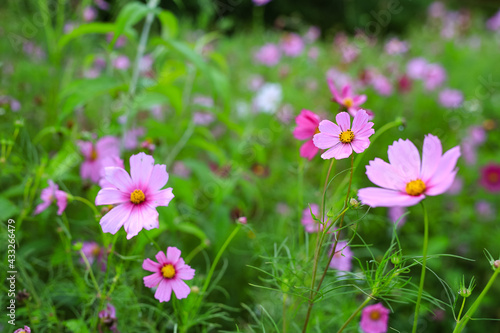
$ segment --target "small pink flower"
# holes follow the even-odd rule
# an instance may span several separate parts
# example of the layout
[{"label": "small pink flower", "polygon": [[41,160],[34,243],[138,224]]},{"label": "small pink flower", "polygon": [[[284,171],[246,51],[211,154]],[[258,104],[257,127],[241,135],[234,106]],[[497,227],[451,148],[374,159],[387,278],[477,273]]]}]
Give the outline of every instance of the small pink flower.
[{"label": "small pink flower", "polygon": [[440,65],[436,64],[428,64],[426,67],[424,74],[424,84],[426,89],[431,91],[434,90],[443,84],[446,79],[446,72],[444,68]]},{"label": "small pink flower", "polygon": [[109,3],[108,3],[104,0],[96,0],[94,1],[97,6],[102,10],[106,10],[106,12],[109,8]]},{"label": "small pink flower", "polygon": [[[329,267],[333,269],[338,270],[337,275],[341,276],[346,274],[344,272],[350,272],[352,268],[352,263],[353,253],[348,245],[347,241],[339,241],[336,247],[336,251],[329,265]],[[333,243],[330,251],[330,255],[333,248]]]},{"label": "small pink flower", "polygon": [[405,207],[412,206],[424,199],[426,195],[433,196],[441,194],[447,191],[454,181],[457,171],[455,167],[460,154],[460,147],[456,146],[443,154],[440,140],[436,136],[429,134],[424,138],[422,162],[418,150],[413,143],[408,140],[395,141],[388,149],[388,153],[390,164],[378,158],[370,162],[366,169],[366,173],[370,181],[382,188],[371,187],[360,189],[358,195],[362,203],[374,207],[391,207],[400,206]]},{"label": "small pink flower", "polygon": [[304,49],[304,42],[300,36],[298,34],[294,33],[288,33],[283,37],[280,45],[285,55],[292,57],[296,57],[300,55]]},{"label": "small pink flower", "polygon": [[255,6],[262,6],[270,2],[272,0],[252,0]]},{"label": "small pink flower", "polygon": [[310,59],[312,60],[316,60],[318,57],[320,52],[318,47],[311,47],[308,52],[307,54]]},{"label": "small pink flower", "polygon": [[327,78],[328,85],[330,90],[333,95],[332,101],[333,101],[346,108],[349,113],[354,116],[360,107],[366,100],[366,95],[354,95],[352,90],[351,85],[348,84],[344,85],[340,93],[335,86],[333,80]]},{"label": "small pink flower", "polygon": [[270,67],[277,65],[280,61],[281,57],[281,52],[278,46],[274,44],[266,44],[257,51],[254,55],[254,60],[257,62]]},{"label": "small pink flower", "polygon": [[143,136],[145,132],[144,128],[140,127],[136,128],[133,128],[128,131],[124,134],[124,148],[128,150],[133,150],[137,148],[139,144],[138,137]]},{"label": "small pink flower", "polygon": [[215,119],[215,118],[214,114],[207,112],[194,112],[193,116],[193,120],[194,124],[205,126],[207,126],[211,124]]},{"label": "small pink flower", "polygon": [[119,56],[113,60],[113,67],[119,70],[127,70],[130,66],[130,61],[128,57],[124,55],[121,55]]},{"label": "small pink flower", "polygon": [[97,10],[93,7],[89,7],[91,6],[84,8],[83,13],[83,17],[84,21],[89,22],[94,21],[97,17]]},{"label": "small pink flower", "polygon": [[303,109],[296,119],[297,127],[294,129],[293,134],[296,139],[301,140],[308,140],[300,147],[300,157],[306,158],[310,160],[316,155],[319,150],[313,143],[313,136],[319,132],[318,127],[320,123],[320,117],[316,114],[308,110]]},{"label": "small pink flower", "polygon": [[302,217],[301,222],[304,227],[306,232],[311,233],[315,233],[323,230],[323,226],[313,219],[311,212],[317,217],[315,218],[320,218],[320,210],[318,205],[316,204],[310,204],[310,207],[308,207],[304,209]]},{"label": "small pink flower", "polygon": [[486,25],[489,30],[495,31],[500,29],[500,11],[497,12],[497,13],[486,22]]},{"label": "small pink flower", "polygon": [[66,192],[59,190],[58,186],[52,180],[48,180],[49,187],[46,188],[41,191],[41,199],[44,201],[38,205],[35,210],[34,214],[36,215],[47,209],[53,202],[56,202],[58,209],[57,214],[61,215],[65,209],[67,205],[68,194]]},{"label": "small pink flower", "polygon": [[[127,40],[126,36],[122,35],[120,35],[117,39],[114,45],[114,47],[118,49],[119,48],[124,47],[127,41]],[[114,37],[114,35],[113,33],[109,33],[106,35],[106,39],[109,44],[113,39]]]},{"label": "small pink flower", "polygon": [[489,202],[481,200],[482,201],[478,201],[475,205],[475,209],[479,216],[488,220],[493,218],[495,215],[495,211],[493,207]]},{"label": "small pink flower", "polygon": [[371,83],[374,88],[378,93],[380,95],[384,96],[388,96],[392,94],[392,85],[390,81],[384,76],[380,74],[376,74],[371,80]]},{"label": "small pink flower", "polygon": [[372,128],[374,124],[368,121],[369,116],[365,110],[360,109],[354,117],[351,128],[350,121],[350,117],[348,113],[344,112],[338,113],[336,117],[337,125],[327,119],[320,122],[319,127],[320,133],[314,135],[313,140],[315,146],[321,149],[329,149],[320,156],[324,159],[328,159],[332,158],[339,159],[343,159],[349,157],[353,151],[359,154],[363,152],[370,144],[369,137],[375,132]]},{"label": "small pink flower", "polygon": [[238,216],[237,222],[241,224],[245,224],[243,225],[247,224],[247,217],[243,216],[239,217]]},{"label": "small pink flower", "polygon": [[109,303],[107,303],[106,307],[104,310],[100,311],[98,315],[100,320],[99,327],[99,333],[105,332],[102,328],[102,326],[106,327],[114,333],[119,333],[117,326],[117,322],[116,311],[115,307]]},{"label": "small pink flower", "polygon": [[108,232],[114,234],[123,226],[127,234],[127,239],[130,239],[139,233],[143,228],[149,230],[159,227],[157,206],[167,206],[174,196],[172,192],[172,188],[161,190],[166,184],[168,180],[168,175],[165,165],[154,165],[154,161],[153,157],[142,153],[130,156],[130,176],[124,169],[117,167],[109,167],[105,168],[105,178],[114,187],[107,187],[100,190],[95,200],[95,205],[118,205],[113,208],[102,218],[100,222],[103,232]]},{"label": "small pink flower", "polygon": [[[82,251],[91,266],[95,260],[102,271],[106,271],[106,264],[105,251],[104,247],[99,246],[96,242],[90,241],[92,242],[82,242]],[[84,264],[83,258],[80,258],[80,263]]]},{"label": "small pink flower", "polygon": [[387,332],[388,326],[389,313],[391,312],[380,303],[368,306],[363,309],[361,318],[360,327],[364,333],[383,333]]},{"label": "small pink flower", "polygon": [[414,79],[423,79],[424,77],[428,62],[423,58],[415,58],[410,60],[407,64],[407,74],[409,78]]},{"label": "small pink flower", "polygon": [[26,326],[23,327],[25,328],[20,328],[13,332],[16,333],[31,333],[31,331],[30,327]]},{"label": "small pink flower", "polygon": [[393,38],[386,43],[384,48],[386,53],[390,55],[394,55],[406,53],[408,51],[409,47],[407,42],[399,40],[398,38]]},{"label": "small pink flower", "polygon": [[462,92],[458,90],[450,89],[445,89],[440,92],[439,97],[439,102],[443,107],[448,108],[454,109],[460,107],[462,103],[464,98]]},{"label": "small pink flower", "polygon": [[185,264],[184,260],[180,257],[181,251],[175,247],[168,247],[166,253],[160,252],[156,255],[157,263],[148,258],[144,260],[142,267],[146,270],[155,273],[143,278],[145,286],[149,288],[157,287],[155,294],[155,298],[162,302],[169,302],[173,290],[177,299],[182,299],[187,297],[190,292],[190,287],[182,280],[192,280],[195,274],[195,270]]},{"label": "small pink flower", "polygon": [[191,174],[191,170],[187,167],[185,163],[181,161],[176,161],[175,163],[174,161],[172,173],[180,177],[181,178],[189,178]]},{"label": "small pink flower", "polygon": [[320,37],[321,33],[320,27],[314,26],[309,27],[309,28],[304,36],[304,38],[307,42],[311,42],[310,43],[315,41]]},{"label": "small pink flower", "polygon": [[500,164],[490,163],[481,169],[481,175],[480,184],[490,192],[500,192]]},{"label": "small pink flower", "polygon": [[95,144],[89,141],[78,141],[79,148],[85,159],[80,168],[80,175],[82,179],[88,179],[97,184],[101,176],[102,162],[106,157],[119,156],[120,152],[120,144],[117,138],[110,136],[106,136],[98,140]]}]

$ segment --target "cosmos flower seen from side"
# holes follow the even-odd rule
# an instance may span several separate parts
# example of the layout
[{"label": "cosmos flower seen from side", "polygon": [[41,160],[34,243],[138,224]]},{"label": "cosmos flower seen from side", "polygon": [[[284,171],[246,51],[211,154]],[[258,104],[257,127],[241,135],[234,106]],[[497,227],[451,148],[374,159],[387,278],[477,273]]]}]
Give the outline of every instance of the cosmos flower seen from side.
[{"label": "cosmos flower seen from side", "polygon": [[371,182],[379,186],[360,189],[358,195],[362,203],[374,207],[394,207],[398,206],[405,207],[412,206],[424,199],[427,195],[432,196],[438,195],[447,191],[454,181],[457,172],[456,165],[457,161],[460,156],[460,146],[455,147],[442,154],[442,146],[440,141],[436,136],[429,134],[424,138],[422,161],[417,147],[410,140],[403,140],[395,141],[388,149],[389,164],[378,157],[366,166],[366,173]]},{"label": "cosmos flower seen from side", "polygon": [[364,308],[362,312],[360,325],[361,329],[364,333],[383,333],[387,332],[388,326],[389,313],[390,313],[389,309],[385,308],[381,303],[376,303],[378,304],[371,305]]},{"label": "cosmos flower seen from side", "polygon": [[[339,241],[336,247],[336,251],[329,265],[329,267],[338,271],[337,275],[344,276],[346,272],[350,272],[352,268],[352,263],[353,253],[346,241]],[[330,251],[330,255],[333,248],[333,243]]]},{"label": "cosmos flower seen from side", "polygon": [[316,114],[308,110],[303,109],[296,119],[297,127],[294,129],[293,134],[296,139],[301,140],[308,140],[300,147],[300,157],[306,158],[310,160],[316,155],[319,150],[313,143],[313,136],[319,132],[318,127],[320,123],[320,117]]},{"label": "cosmos flower seen from side", "polygon": [[323,230],[323,226],[321,225],[316,221],[315,221],[311,215],[311,211],[318,219],[320,215],[320,210],[318,205],[316,204],[310,204],[310,207],[308,207],[304,209],[302,217],[301,222],[304,227],[306,232],[311,233],[315,233]]},{"label": "cosmos flower seen from side", "polygon": [[36,215],[39,214],[45,210],[54,202],[56,202],[58,209],[57,214],[61,215],[65,209],[67,205],[68,195],[66,192],[59,190],[59,186],[52,181],[53,180],[48,180],[49,186],[41,191],[41,198],[43,202],[36,206],[34,214]]},{"label": "cosmos flower seen from side", "polygon": [[342,90],[339,92],[335,86],[334,81],[328,78],[328,85],[331,92],[333,96],[332,100],[345,108],[350,114],[354,116],[360,107],[366,100],[366,95],[356,95],[353,93],[351,85],[347,84],[343,86]]},{"label": "cosmos flower seen from side", "polygon": [[80,175],[82,179],[88,179],[95,183],[98,183],[101,177],[101,170],[103,166],[103,160],[108,157],[113,156],[119,156],[120,152],[120,145],[119,141],[116,137],[108,136],[103,137],[95,143],[88,141],[77,141],[81,152],[85,159],[80,168]]},{"label": "cosmos flower seen from side", "polygon": [[127,234],[127,239],[134,237],[143,229],[149,230],[159,227],[157,206],[167,206],[174,196],[172,192],[172,188],[162,189],[166,184],[169,178],[165,165],[155,164],[153,157],[144,153],[140,153],[130,157],[130,176],[124,169],[117,167],[105,167],[105,178],[112,186],[101,189],[97,195],[95,202],[96,205],[117,205],[101,218],[100,224],[104,232],[115,234],[123,226]]}]

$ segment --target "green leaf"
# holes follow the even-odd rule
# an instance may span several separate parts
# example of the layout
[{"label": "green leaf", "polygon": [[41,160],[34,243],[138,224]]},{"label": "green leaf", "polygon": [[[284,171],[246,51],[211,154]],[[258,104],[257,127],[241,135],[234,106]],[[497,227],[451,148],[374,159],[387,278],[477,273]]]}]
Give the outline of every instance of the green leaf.
[{"label": "green leaf", "polygon": [[177,19],[173,13],[169,11],[163,10],[157,14],[157,16],[161,23],[162,28],[161,33],[162,38],[164,39],[175,38],[178,34],[178,23]]},{"label": "green leaf", "polygon": [[185,43],[178,41],[170,39],[163,40],[163,39],[156,38],[154,41],[155,43],[164,45],[171,49],[180,55],[188,61],[192,63],[199,69],[204,72],[206,71],[207,65],[203,58],[193,49]]},{"label": "green leaf", "polygon": [[10,218],[14,218],[18,215],[19,211],[19,208],[14,204],[10,201],[2,197],[0,197],[0,220],[5,221],[6,221]]},{"label": "green leaf", "polygon": [[74,39],[87,34],[104,34],[114,32],[115,28],[115,25],[111,23],[101,23],[98,22],[94,23],[83,24],[73,30],[69,33],[65,35],[59,40],[58,44],[59,50],[63,50],[64,46]]},{"label": "green leaf", "polygon": [[78,333],[88,333],[90,332],[85,323],[82,319],[74,319],[66,321],[65,320],[64,325],[71,331],[69,332]]},{"label": "green leaf", "polygon": [[54,157],[50,159],[50,163],[48,166],[46,171],[49,179],[56,180],[60,179],[62,176],[70,174],[70,169],[80,164],[81,158],[80,153],[76,150],[74,146],[70,141],[66,141],[66,142]]},{"label": "green leaf", "polygon": [[189,234],[193,235],[203,241],[207,239],[207,237],[203,230],[202,230],[197,226],[189,222],[181,222],[183,223],[175,224],[176,229]]},{"label": "green leaf", "polygon": [[119,37],[125,31],[136,24],[146,16],[150,10],[147,6],[141,3],[137,2],[131,2],[124,6],[118,15],[116,20],[113,39],[110,44],[110,48],[112,48]]}]

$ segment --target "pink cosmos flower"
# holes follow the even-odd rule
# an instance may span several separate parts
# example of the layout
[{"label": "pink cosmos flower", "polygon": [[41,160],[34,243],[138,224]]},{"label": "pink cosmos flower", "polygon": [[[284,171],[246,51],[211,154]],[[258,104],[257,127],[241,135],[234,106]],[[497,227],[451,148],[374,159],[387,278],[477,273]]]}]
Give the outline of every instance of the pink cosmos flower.
[{"label": "pink cosmos flower", "polygon": [[320,133],[314,135],[313,140],[315,146],[321,149],[329,149],[320,156],[324,159],[331,159],[329,158],[342,159],[346,158],[351,155],[353,150],[358,154],[363,152],[370,144],[369,137],[375,132],[372,128],[374,124],[368,121],[370,117],[365,110],[360,109],[354,117],[351,128],[350,121],[350,115],[346,112],[342,112],[336,115],[337,125],[327,119],[320,122],[319,127]]},{"label": "pink cosmos flower", "polygon": [[127,234],[127,239],[130,239],[139,233],[143,228],[149,230],[159,227],[157,206],[167,206],[174,196],[171,188],[161,190],[166,184],[168,180],[168,175],[165,165],[154,165],[154,158],[144,153],[140,153],[130,157],[130,169],[131,177],[124,169],[117,167],[109,167],[105,168],[105,179],[114,186],[102,188],[97,195],[95,202],[96,205],[118,205],[112,209],[101,219],[100,224],[104,232],[108,232],[114,234],[123,226]]},{"label": "pink cosmos flower", "polygon": [[108,10],[109,8],[109,3],[108,3],[104,0],[96,0],[94,1],[97,6],[102,10]]},{"label": "pink cosmos flower", "polygon": [[408,76],[412,79],[423,79],[424,77],[428,62],[423,58],[415,58],[410,60],[407,64],[407,72]]},{"label": "pink cosmos flower", "polygon": [[394,207],[389,207],[388,212],[389,219],[394,223],[397,223],[398,228],[402,227],[405,223],[407,218],[407,214],[401,218],[401,217],[405,212],[406,214],[406,208],[398,206]]},{"label": "pink cosmos flower", "polygon": [[254,60],[257,62],[270,67],[277,65],[280,61],[281,56],[281,52],[278,46],[274,44],[269,43],[260,48],[254,55]]},{"label": "pink cosmos flower", "polygon": [[316,155],[319,150],[313,143],[313,136],[319,132],[318,127],[320,123],[320,117],[316,114],[308,110],[304,109],[296,118],[297,127],[294,129],[293,134],[296,139],[301,140],[308,140],[300,147],[300,157],[306,158],[310,160]]},{"label": "pink cosmos flower", "polygon": [[422,163],[418,151],[414,144],[408,140],[395,141],[388,149],[388,153],[390,164],[377,157],[366,168],[366,173],[371,182],[383,188],[372,187],[360,189],[358,195],[362,203],[374,207],[392,207],[399,206],[406,207],[415,205],[428,195],[433,196],[446,192],[453,183],[457,171],[455,167],[460,154],[460,147],[456,146],[443,154],[440,140],[436,136],[429,134],[425,137],[423,146]]},{"label": "pink cosmos flower", "polygon": [[110,136],[103,137],[94,144],[89,141],[78,141],[79,148],[85,159],[80,168],[80,175],[82,179],[88,179],[97,184],[101,176],[102,162],[106,157],[115,156],[119,156],[120,152],[120,144],[117,138]]},{"label": "pink cosmos flower", "polygon": [[104,310],[100,311],[98,315],[100,320],[99,327],[99,333],[105,332],[102,328],[102,326],[106,327],[114,333],[119,333],[117,326],[117,322],[116,311],[115,307],[109,303],[107,303],[106,307]]},{"label": "pink cosmos flower", "polygon": [[354,95],[351,86],[348,84],[344,85],[340,93],[335,86],[333,80],[327,78],[328,85],[330,90],[333,95],[332,101],[333,101],[346,108],[349,113],[354,116],[358,110],[360,105],[366,101],[366,95]]},{"label": "pink cosmos flower", "polygon": [[145,130],[142,126],[137,128],[133,128],[126,132],[125,131],[124,138],[124,148],[128,150],[133,150],[137,148],[139,144],[138,138],[144,135],[145,134]]},{"label": "pink cosmos flower", "polygon": [[443,107],[448,108],[454,109],[460,107],[462,103],[464,98],[462,92],[458,90],[450,89],[445,89],[440,92],[439,97],[439,102]]},{"label": "pink cosmos flower", "polygon": [[360,49],[354,45],[346,43],[340,46],[340,47],[342,54],[342,58],[344,63],[350,63],[357,59],[360,53]]},{"label": "pink cosmos flower", "polygon": [[368,306],[363,309],[361,318],[360,327],[364,333],[383,333],[387,332],[388,326],[389,313],[391,312],[380,303]]},{"label": "pink cosmos flower", "polygon": [[[102,271],[106,271],[106,259],[104,255],[105,249],[103,246],[102,248],[95,242],[89,241],[91,242],[82,242],[82,251],[87,259],[90,265],[91,265],[96,261]],[[80,258],[80,263],[84,264],[83,258]]]},{"label": "pink cosmos flower", "polygon": [[462,142],[462,146],[464,158],[466,164],[471,165],[476,164],[477,160],[477,150],[480,145],[485,142],[486,138],[486,132],[482,126],[473,126],[468,129],[468,133],[464,138]]},{"label": "pink cosmos flower", "polygon": [[[126,45],[127,40],[126,36],[122,35],[120,35],[117,39],[115,43],[114,48],[118,48],[117,49],[122,47]],[[114,35],[113,33],[109,33],[107,34],[106,35],[106,39],[109,44],[113,39],[114,37]]]},{"label": "pink cosmos flower", "polygon": [[66,192],[59,190],[58,186],[52,180],[48,180],[49,187],[46,188],[41,191],[41,199],[44,201],[38,205],[35,210],[34,214],[37,215],[45,210],[55,201],[58,207],[57,215],[61,215],[65,209],[67,205],[67,201],[68,195]]},{"label": "pink cosmos flower", "polygon": [[300,55],[304,49],[304,42],[303,40],[298,34],[294,33],[290,33],[288,34],[287,34],[283,37],[280,45],[285,55],[292,57],[296,57]]},{"label": "pink cosmos flower", "polygon": [[302,217],[301,222],[304,227],[306,232],[310,233],[314,233],[318,232],[318,228],[321,232],[323,230],[323,226],[321,225],[316,221],[315,221],[311,215],[311,211],[318,219],[320,216],[320,210],[318,205],[316,204],[310,204],[310,208],[308,207],[304,209]]},{"label": "pink cosmos flower", "polygon": [[119,70],[127,70],[130,66],[130,61],[128,57],[124,55],[121,55],[119,56],[113,60],[113,67]]},{"label": "pink cosmos flower", "polygon": [[30,327],[26,326],[23,327],[25,328],[20,328],[13,332],[16,333],[31,333],[31,331]]},{"label": "pink cosmos flower", "polygon": [[270,2],[272,0],[252,0],[255,6],[262,6]]},{"label": "pink cosmos flower", "polygon": [[488,220],[493,218],[495,215],[495,211],[493,207],[489,202],[481,200],[482,201],[478,201],[475,205],[475,209],[479,216]]},{"label": "pink cosmos flower", "polygon": [[[336,274],[340,276],[345,275],[346,272],[350,272],[352,268],[352,263],[353,253],[348,245],[347,241],[339,241],[337,244],[336,251],[329,265],[329,267],[338,271]],[[330,255],[333,248],[333,243],[330,251]]]},{"label": "pink cosmos flower", "polygon": [[160,252],[156,255],[157,263],[148,258],[144,260],[142,268],[155,274],[144,277],[144,283],[146,287],[151,288],[158,286],[154,297],[161,302],[167,302],[170,300],[172,291],[173,290],[177,299],[182,299],[187,297],[190,292],[190,287],[182,280],[192,280],[195,274],[195,270],[185,264],[184,260],[180,257],[181,251],[175,247],[168,247],[166,253]]},{"label": "pink cosmos flower", "polygon": [[388,96],[392,94],[392,84],[384,75],[378,74],[371,79],[371,83],[373,87],[378,93],[380,95],[384,96]]},{"label": "pink cosmos flower", "polygon": [[387,54],[392,55],[402,54],[407,52],[409,48],[408,44],[406,41],[402,41],[397,38],[392,38],[385,44],[384,49]]},{"label": "pink cosmos flower", "polygon": [[446,79],[446,71],[441,65],[437,64],[428,64],[425,70],[423,80],[424,78],[424,84],[426,89],[432,91],[441,86]]},{"label": "pink cosmos flower", "polygon": [[83,17],[84,21],[89,22],[93,21],[96,19],[97,15],[97,10],[93,7],[89,6],[89,7],[84,8],[83,13]]},{"label": "pink cosmos flower", "polygon": [[490,192],[500,192],[500,164],[490,163],[481,169],[481,175],[480,184]]},{"label": "pink cosmos flower", "polygon": [[117,156],[111,156],[107,157],[103,157],[100,172],[100,176],[99,185],[101,188],[112,187],[114,186],[106,180],[105,175],[105,168],[108,167],[118,167],[124,169],[124,164],[122,159]]},{"label": "pink cosmos flower", "polygon": [[211,124],[215,119],[215,117],[213,113],[205,112],[194,112],[193,115],[193,123],[198,125],[207,126]]},{"label": "pink cosmos flower", "polygon": [[489,30],[495,31],[500,29],[500,11],[497,12],[497,13],[486,22],[486,25]]},{"label": "pink cosmos flower", "polygon": [[309,28],[304,36],[304,38],[307,42],[311,42],[310,43],[315,41],[319,38],[321,34],[321,30],[319,27],[315,26],[314,26],[309,27]]}]

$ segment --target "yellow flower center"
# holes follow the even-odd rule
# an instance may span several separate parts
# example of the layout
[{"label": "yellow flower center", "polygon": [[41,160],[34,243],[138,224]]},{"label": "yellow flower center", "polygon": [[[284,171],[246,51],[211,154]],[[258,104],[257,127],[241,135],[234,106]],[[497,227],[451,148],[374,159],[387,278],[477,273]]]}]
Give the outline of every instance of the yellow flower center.
[{"label": "yellow flower center", "polygon": [[97,159],[97,153],[95,149],[92,149],[90,156],[90,158],[93,162],[94,161]]},{"label": "yellow flower center", "polygon": [[145,196],[142,190],[136,189],[131,193],[130,197],[130,201],[135,204],[137,204],[141,203],[145,201]]},{"label": "yellow flower center", "polygon": [[372,311],[369,316],[371,320],[374,320],[375,321],[380,319],[381,317],[381,315],[379,311],[375,310],[376,311]]},{"label": "yellow flower center", "polygon": [[352,107],[354,103],[352,98],[348,97],[349,98],[345,98],[343,101],[343,104],[348,108]]},{"label": "yellow flower center", "polygon": [[343,143],[349,143],[353,141],[354,139],[354,134],[350,129],[346,129],[348,130],[341,132],[339,136],[339,140]]},{"label": "yellow flower center", "polygon": [[406,184],[406,191],[409,195],[414,196],[418,196],[422,194],[426,189],[426,185],[425,184],[422,180],[418,179],[416,180],[410,181],[410,182]]},{"label": "yellow flower center", "polygon": [[163,266],[161,270],[162,274],[164,278],[170,279],[174,277],[176,272],[174,266],[170,264],[166,264],[168,265]]},{"label": "yellow flower center", "polygon": [[320,132],[319,127],[317,128],[316,129],[314,133],[315,134],[321,133]]}]

